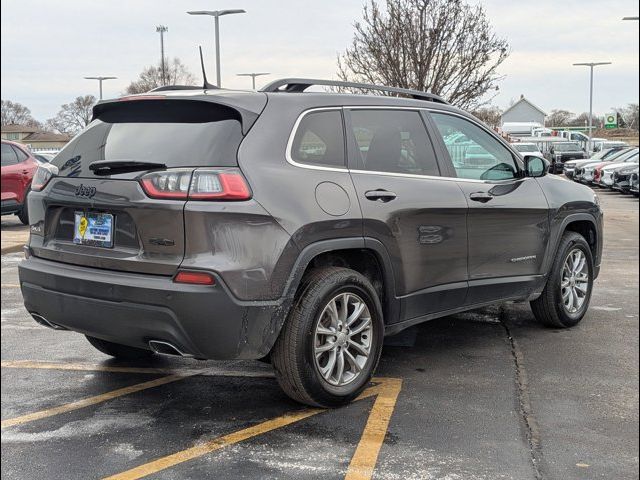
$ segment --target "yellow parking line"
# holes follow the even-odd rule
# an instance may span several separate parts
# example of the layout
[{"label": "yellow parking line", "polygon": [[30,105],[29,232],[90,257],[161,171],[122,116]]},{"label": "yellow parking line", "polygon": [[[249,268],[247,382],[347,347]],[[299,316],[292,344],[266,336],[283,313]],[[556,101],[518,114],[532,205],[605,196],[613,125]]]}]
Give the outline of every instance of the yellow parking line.
[{"label": "yellow parking line", "polygon": [[20,285],[18,284],[0,284],[0,288],[20,288]]},{"label": "yellow parking line", "polygon": [[141,367],[112,366],[95,363],[67,363],[40,361],[19,360],[17,361],[4,361],[0,362],[0,367],[5,368],[44,369],[75,371],[92,371],[118,373],[162,374],[177,374],[186,375],[199,374],[203,376],[248,377],[267,378],[273,378],[274,374],[270,371],[255,371],[233,370],[212,368],[200,369],[193,369]]},{"label": "yellow parking line", "polygon": [[146,382],[133,385],[88,398],[32,413],[1,421],[2,429],[34,421],[101,403],[119,397],[151,388],[181,380],[196,373],[184,375],[170,375]]},{"label": "yellow parking line", "polygon": [[299,412],[291,413],[266,421],[256,425],[212,440],[185,450],[180,451],[115,475],[106,478],[105,480],[127,480],[138,479],[158,472],[176,465],[199,457],[222,448],[291,424],[317,414],[325,410],[317,409],[307,409]]},{"label": "yellow parking line", "polygon": [[[105,480],[130,480],[139,479],[185,462],[248,439],[297,422],[327,410],[320,409],[307,409],[298,412],[286,414],[242,430],[225,435],[195,446],[155,460],[118,474],[105,478]],[[369,472],[369,476],[350,477],[361,479],[370,479],[377,460],[378,453],[384,439],[386,431],[401,385],[401,380],[381,378],[373,381],[379,381],[380,385],[369,388],[358,397],[355,401],[378,395],[359,445],[356,450],[357,464],[352,460],[347,476],[351,474],[353,465],[353,476],[358,468],[363,472]],[[380,419],[371,418],[380,415]]]},{"label": "yellow parking line", "polygon": [[380,450],[383,444],[390,420],[395,407],[402,383],[402,379],[386,379],[377,387],[379,392],[371,411],[368,420],[346,474],[345,480],[368,480],[372,477]]}]

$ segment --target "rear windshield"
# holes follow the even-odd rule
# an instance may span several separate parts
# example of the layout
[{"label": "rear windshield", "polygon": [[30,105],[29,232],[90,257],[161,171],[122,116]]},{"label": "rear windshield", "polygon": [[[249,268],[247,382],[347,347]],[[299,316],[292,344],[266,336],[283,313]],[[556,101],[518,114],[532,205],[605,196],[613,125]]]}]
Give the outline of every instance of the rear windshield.
[{"label": "rear windshield", "polygon": [[567,152],[580,151],[581,149],[580,145],[576,143],[559,143],[554,146],[554,147],[556,151],[563,152]]},{"label": "rear windshield", "polygon": [[101,160],[132,160],[166,164],[167,168],[206,166],[237,166],[237,150],[243,137],[240,114],[231,108],[208,102],[177,100],[139,100],[119,103],[105,109],[88,125],[84,131],[65,146],[51,163],[59,168],[59,176],[88,177],[95,176],[89,169],[90,163]]},{"label": "rear windshield", "polygon": [[514,144],[515,148],[520,152],[537,152],[538,150],[536,146],[529,144]]}]

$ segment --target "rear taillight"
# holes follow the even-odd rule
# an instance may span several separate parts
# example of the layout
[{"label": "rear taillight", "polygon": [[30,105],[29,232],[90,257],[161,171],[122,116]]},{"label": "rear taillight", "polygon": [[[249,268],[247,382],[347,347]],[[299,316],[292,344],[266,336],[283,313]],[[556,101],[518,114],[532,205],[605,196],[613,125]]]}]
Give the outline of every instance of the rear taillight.
[{"label": "rear taillight", "polygon": [[33,178],[32,177],[31,190],[36,191],[40,191],[47,185],[50,180],[58,174],[58,169],[56,166],[49,164],[42,164],[44,165],[39,165]]},{"label": "rear taillight", "polygon": [[139,180],[146,194],[151,198],[164,199],[170,199],[216,201],[239,201],[251,199],[251,192],[245,179],[238,169],[210,169],[203,168],[192,171],[185,169],[173,169],[146,174]]},{"label": "rear taillight", "polygon": [[174,169],[165,171],[153,172],[145,175],[139,180],[146,194],[151,198],[185,200],[188,198],[189,186],[191,181],[192,173],[191,169]]},{"label": "rear taillight", "polygon": [[209,273],[205,272],[191,271],[181,271],[176,274],[173,280],[175,283],[179,283],[201,285],[214,285],[215,281],[214,277]]},{"label": "rear taillight", "polygon": [[189,194],[189,199],[200,200],[247,200],[251,198],[251,193],[247,183],[241,173],[237,170],[220,170],[198,169],[194,173]]}]

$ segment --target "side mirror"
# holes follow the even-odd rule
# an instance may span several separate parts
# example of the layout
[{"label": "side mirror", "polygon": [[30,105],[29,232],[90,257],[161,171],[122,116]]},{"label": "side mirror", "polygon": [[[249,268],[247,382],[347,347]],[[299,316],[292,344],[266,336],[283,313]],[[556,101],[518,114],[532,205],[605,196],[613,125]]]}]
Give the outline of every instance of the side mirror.
[{"label": "side mirror", "polygon": [[550,162],[540,157],[528,155],[524,157],[525,173],[527,177],[539,178],[545,176],[549,172],[550,168]]}]

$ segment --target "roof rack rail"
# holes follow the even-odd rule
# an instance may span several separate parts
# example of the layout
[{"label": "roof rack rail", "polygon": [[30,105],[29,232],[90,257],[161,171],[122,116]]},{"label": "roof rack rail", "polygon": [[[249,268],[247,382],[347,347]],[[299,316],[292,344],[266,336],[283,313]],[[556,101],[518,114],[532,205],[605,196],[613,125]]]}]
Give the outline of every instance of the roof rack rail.
[{"label": "roof rack rail", "polygon": [[414,99],[449,104],[445,99],[437,95],[426,92],[416,90],[361,83],[340,81],[316,79],[292,78],[285,78],[276,80],[268,84],[261,89],[262,92],[303,92],[308,88],[312,86],[325,86],[349,88],[354,88],[366,90],[373,90],[406,95]]}]

